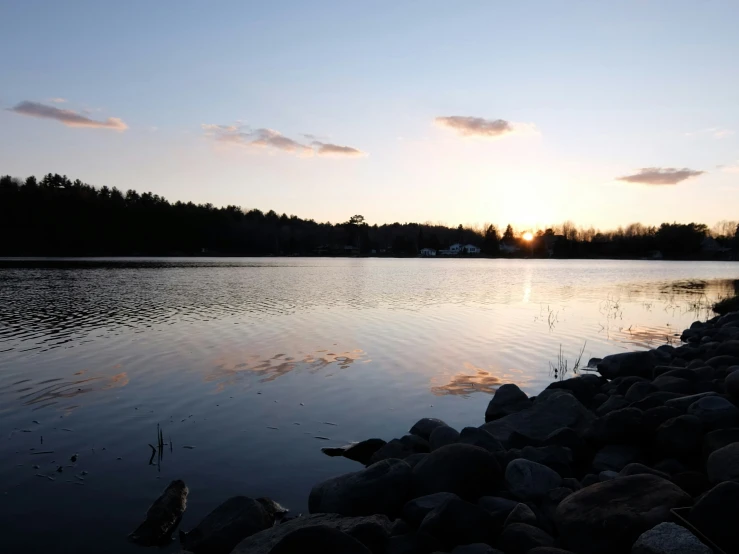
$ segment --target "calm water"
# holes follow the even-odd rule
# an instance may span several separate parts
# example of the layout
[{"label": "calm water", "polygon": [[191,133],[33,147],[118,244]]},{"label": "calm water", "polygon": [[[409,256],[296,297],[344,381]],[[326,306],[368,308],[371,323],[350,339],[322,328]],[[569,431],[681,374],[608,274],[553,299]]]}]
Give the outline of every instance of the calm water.
[{"label": "calm water", "polygon": [[[411,423],[423,416],[439,417],[458,427],[482,423],[485,406],[498,384],[512,381],[534,394],[551,382],[549,363],[556,361],[560,348],[571,367],[584,345],[583,360],[615,352],[680,342],[675,335],[696,319],[709,317],[708,305],[719,296],[731,295],[739,267],[736,263],[609,261],[322,259],[0,261],[0,531],[5,552],[137,552],[125,539],[170,479],[184,478],[191,491],[182,527],[187,530],[224,499],[237,494],[272,497],[297,512],[305,511],[308,493],[313,482],[360,467],[353,462],[322,456],[319,448],[377,436],[387,439],[403,434]],[[150,443],[156,444],[158,423],[168,445],[159,464],[150,465]]]}]

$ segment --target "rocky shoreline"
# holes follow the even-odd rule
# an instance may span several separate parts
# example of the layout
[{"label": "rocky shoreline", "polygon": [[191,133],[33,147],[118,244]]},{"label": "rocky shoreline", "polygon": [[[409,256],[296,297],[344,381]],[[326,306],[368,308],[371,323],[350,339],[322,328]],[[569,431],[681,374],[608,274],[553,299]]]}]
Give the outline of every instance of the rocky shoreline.
[{"label": "rocky shoreline", "polygon": [[[278,504],[267,499],[231,498],[190,532],[181,534],[183,551],[198,554],[290,554],[294,553],[353,554],[635,554],[719,554],[739,551],[739,311],[694,324],[682,334],[682,346],[663,345],[653,350],[612,355],[587,364],[598,370],[552,383],[536,397],[529,397],[514,384],[501,385],[488,405],[484,423],[458,430],[437,419],[420,419],[405,436],[388,441],[375,438],[344,447],[323,449],[327,455],[347,457],[366,467],[314,485],[309,498],[309,515],[290,518]],[[177,480],[149,511],[146,528],[162,531],[149,542],[168,539],[184,511],[187,488]]]}]

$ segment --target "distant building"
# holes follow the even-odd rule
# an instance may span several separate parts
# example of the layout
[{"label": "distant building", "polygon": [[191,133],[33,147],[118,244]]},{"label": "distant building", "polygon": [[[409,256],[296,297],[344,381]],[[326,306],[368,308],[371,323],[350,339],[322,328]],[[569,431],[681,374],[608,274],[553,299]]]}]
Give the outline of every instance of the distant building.
[{"label": "distant building", "polygon": [[463,247],[463,251],[467,254],[479,254],[481,253],[481,249],[474,245],[468,244]]},{"label": "distant building", "polygon": [[454,243],[456,244],[452,244],[448,250],[448,252],[452,255],[457,255],[461,253],[463,249],[463,245],[459,243]]},{"label": "distant building", "polygon": [[437,255],[437,251],[435,249],[429,248],[422,248],[420,251],[420,256],[423,257],[434,257]]},{"label": "distant building", "polygon": [[520,248],[514,244],[509,243],[505,242],[501,242],[499,246],[500,252],[504,254],[512,254],[517,252],[521,249]]}]

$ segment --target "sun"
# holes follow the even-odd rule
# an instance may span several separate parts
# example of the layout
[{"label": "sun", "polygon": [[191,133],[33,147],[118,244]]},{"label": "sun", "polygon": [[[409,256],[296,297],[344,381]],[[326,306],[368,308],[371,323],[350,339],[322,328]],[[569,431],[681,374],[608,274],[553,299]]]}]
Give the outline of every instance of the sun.
[{"label": "sun", "polygon": [[523,239],[526,241],[532,241],[533,239],[533,235],[530,231],[526,231],[523,235]]}]

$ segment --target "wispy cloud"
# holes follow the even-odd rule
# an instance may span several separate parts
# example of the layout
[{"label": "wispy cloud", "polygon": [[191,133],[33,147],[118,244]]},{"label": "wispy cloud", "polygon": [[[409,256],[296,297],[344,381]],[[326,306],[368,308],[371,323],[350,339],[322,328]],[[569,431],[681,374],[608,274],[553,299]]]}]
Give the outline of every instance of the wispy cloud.
[{"label": "wispy cloud", "polygon": [[112,117],[103,121],[92,119],[72,110],[61,109],[35,102],[27,101],[23,101],[8,110],[21,115],[56,120],[69,127],[92,128],[109,129],[119,131],[125,131],[128,127],[121,119]]},{"label": "wispy cloud", "polygon": [[721,165],[717,166],[717,169],[720,169],[722,172],[735,174],[739,174],[739,162],[735,163],[737,164],[727,165]]},{"label": "wispy cloud", "polygon": [[[242,124],[229,125],[203,124],[202,127],[206,136],[218,141],[248,147],[259,147],[283,151],[305,157],[310,157],[314,155],[323,156],[333,156],[354,157],[367,155],[360,150],[352,147],[321,142],[314,140],[308,145],[292,139],[273,129],[261,128],[253,130]],[[303,137],[312,139],[316,135],[302,134]]]},{"label": "wispy cloud", "polygon": [[715,127],[711,127],[713,128],[709,128],[697,131],[689,132],[685,133],[685,136],[709,136],[718,139],[726,138],[735,134],[734,130],[727,129]]},{"label": "wispy cloud", "polygon": [[706,173],[702,171],[687,168],[662,168],[653,167],[649,168],[641,168],[637,174],[618,177],[617,180],[626,182],[650,185],[674,185],[691,178]]},{"label": "wispy cloud", "polygon": [[54,97],[56,98],[50,98],[48,101],[52,103],[66,103],[67,101],[66,99],[58,97]]},{"label": "wispy cloud", "polygon": [[468,137],[500,138],[514,134],[539,134],[536,128],[533,124],[527,123],[516,123],[501,119],[492,120],[479,117],[465,116],[439,116],[434,119],[434,123],[440,127],[452,130],[461,136]]}]

